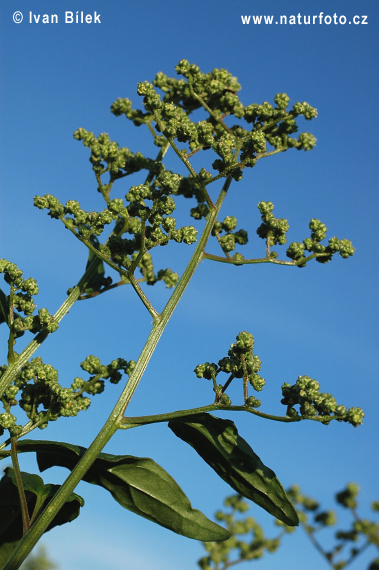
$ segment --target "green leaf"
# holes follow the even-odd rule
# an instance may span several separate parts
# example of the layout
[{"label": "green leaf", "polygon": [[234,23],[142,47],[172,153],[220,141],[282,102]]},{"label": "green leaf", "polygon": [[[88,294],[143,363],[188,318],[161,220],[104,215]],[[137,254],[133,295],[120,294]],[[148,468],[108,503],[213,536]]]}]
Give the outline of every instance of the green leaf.
[{"label": "green leaf", "polygon": [[[98,260],[98,264],[96,272],[92,276],[88,282],[84,291],[85,294],[90,295],[94,293],[100,292],[104,286],[108,286],[112,283],[112,279],[110,277],[106,278],[105,275],[105,269],[103,261]],[[87,270],[93,260],[96,256],[91,249],[89,250],[89,254],[86,266]],[[99,249],[99,241],[95,236],[91,235],[89,240],[96,249]]]},{"label": "green leaf", "polygon": [[[192,508],[190,501],[172,477],[161,467],[151,459],[101,453],[87,472],[82,480],[106,488],[121,506],[147,519],[184,536],[202,541],[217,541],[229,539],[230,534],[226,529],[209,520],[205,515],[198,510]],[[86,452],[85,448],[65,443],[41,441],[31,441],[23,440],[18,443],[18,451],[36,451],[38,464],[41,471],[53,466],[62,466],[72,470],[80,458]]]},{"label": "green leaf", "polygon": [[0,324],[4,322],[9,325],[9,301],[7,296],[0,287]]},{"label": "green leaf", "polygon": [[201,413],[170,421],[168,425],[176,435],[194,448],[197,452],[216,472],[227,483],[237,492],[260,506],[275,517],[290,526],[298,526],[299,520],[296,511],[287,496],[281,484],[272,470],[265,466],[246,441],[239,435],[236,427],[232,421],[218,418],[206,413]]},{"label": "green leaf", "polygon": [[[9,303],[9,298],[0,287],[0,324],[5,323],[11,328],[10,318]],[[23,317],[15,311],[13,311],[13,315],[14,319],[20,318],[24,321]],[[24,335],[24,331],[18,331],[15,336],[18,338]]]},{"label": "green leaf", "polygon": [[[4,470],[4,475],[0,482],[0,567],[2,567],[23,535],[23,529],[19,495],[17,488],[15,475],[13,469],[9,467]],[[21,474],[30,519],[36,517],[44,508],[59,488],[58,485],[45,484],[40,476],[23,472]],[[47,531],[56,526],[64,524],[73,520],[79,515],[80,508],[84,505],[83,499],[79,496],[73,493],[46,530]]]}]

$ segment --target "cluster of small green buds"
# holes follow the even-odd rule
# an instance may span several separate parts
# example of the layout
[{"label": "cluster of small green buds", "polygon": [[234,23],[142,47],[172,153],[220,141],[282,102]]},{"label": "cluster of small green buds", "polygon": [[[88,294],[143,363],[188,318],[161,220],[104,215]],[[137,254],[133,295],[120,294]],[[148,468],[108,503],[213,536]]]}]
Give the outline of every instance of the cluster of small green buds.
[{"label": "cluster of small green buds", "polygon": [[280,401],[287,406],[287,416],[293,417],[297,417],[299,413],[295,410],[295,406],[299,405],[300,417],[311,418],[318,418],[322,423],[327,424],[332,420],[343,421],[349,423],[355,427],[360,426],[363,422],[364,412],[359,408],[352,408],[348,409],[344,406],[338,405],[336,399],[330,394],[320,392],[320,386],[318,382],[307,376],[299,376],[295,384],[283,383],[282,390],[283,399]]},{"label": "cluster of small green buds", "polygon": [[312,219],[309,224],[311,231],[311,236],[303,240],[303,243],[297,242],[291,243],[286,253],[289,258],[297,262],[298,267],[304,267],[305,263],[306,251],[314,255],[319,263],[326,263],[330,261],[335,253],[339,253],[340,256],[345,259],[353,255],[355,250],[350,240],[333,237],[329,239],[328,245],[324,245],[320,243],[326,236],[327,228],[320,220]]},{"label": "cluster of small green buds", "polygon": [[[130,204],[126,207],[121,199],[115,199],[109,202],[107,209],[100,212],[88,212],[82,209],[77,201],[69,200],[64,207],[57,199],[50,195],[40,196],[35,197],[34,203],[39,209],[48,208],[52,217],[60,217],[67,227],[73,231],[81,238],[91,243],[105,256],[118,265],[128,270],[133,264],[135,259],[139,256],[141,248],[147,251],[157,246],[167,245],[170,240],[180,243],[193,244],[197,238],[197,230],[192,226],[186,226],[176,229],[176,220],[170,216],[175,209],[175,203],[173,199],[165,194],[177,179],[167,174],[158,179],[159,189],[152,185],[143,184],[131,187],[125,198]],[[163,280],[169,288],[174,286],[178,279],[177,275],[169,269],[161,270],[155,275],[151,257],[147,252],[140,256],[138,265],[148,284],[153,284],[159,280]],[[132,234],[133,238],[123,238],[118,233],[110,236],[106,245],[99,244],[96,237],[103,232],[105,225],[115,222],[119,223],[121,218],[123,233]],[[153,201],[151,206],[146,206],[146,200]]]},{"label": "cluster of small green buds", "polygon": [[243,107],[239,101],[237,93],[241,88],[236,78],[231,73],[224,69],[215,69],[209,73],[202,73],[197,65],[191,64],[184,59],[179,62],[175,69],[178,75],[185,77],[188,81],[176,80],[165,77],[162,73],[158,74],[154,82],[155,85],[166,92],[169,87],[167,100],[175,100],[185,108],[192,110],[201,107],[201,103],[194,94],[201,94],[203,99],[208,105],[212,105],[212,109],[218,110],[220,114],[233,114],[240,118],[243,116]]},{"label": "cluster of small green buds", "polygon": [[194,370],[195,373],[198,378],[204,378],[208,380],[215,379],[219,371],[219,368],[217,364],[213,363],[205,362],[207,363],[197,365],[195,369]]},{"label": "cluster of small green buds", "polygon": [[[227,356],[219,360],[218,364],[206,362],[206,363],[197,365],[194,371],[197,377],[213,381],[213,389],[216,394],[216,401],[229,406],[231,402],[225,391],[233,378],[243,378],[244,384],[244,391],[247,387],[248,381],[256,391],[261,391],[266,381],[258,374],[261,367],[261,362],[258,356],[253,355],[254,341],[254,336],[244,330],[236,336],[236,343],[231,345]],[[244,392],[244,405],[255,408],[260,406],[262,402],[254,397],[245,397],[245,391]],[[229,378],[224,385],[217,384],[216,379],[220,372],[229,373]]]},{"label": "cluster of small green buds", "polygon": [[261,402],[260,400],[253,396],[250,396],[246,399],[245,404],[246,406],[250,408],[257,408],[261,406]]},{"label": "cluster of small green buds", "polygon": [[[23,279],[23,272],[17,266],[17,265],[4,259],[0,259],[0,273],[4,273],[4,281],[12,287],[12,300],[13,308],[21,311],[26,315],[31,315],[36,307],[31,296],[38,295],[38,286],[36,280],[32,278]],[[3,303],[5,299],[2,294],[1,301],[1,310],[4,311]]]},{"label": "cluster of small green buds", "polygon": [[[319,550],[330,563],[335,570],[341,570],[354,561],[357,556],[371,544],[378,546],[379,540],[379,524],[375,521],[371,521],[360,518],[357,511],[358,503],[359,486],[355,483],[348,483],[346,488],[336,494],[336,503],[351,511],[352,518],[351,527],[347,530],[339,530],[335,532],[336,543],[332,547],[328,544],[328,550],[324,550],[321,541],[317,540]],[[303,495],[299,487],[295,484],[286,493],[296,507],[302,526],[313,542],[315,533],[329,526],[335,526],[337,522],[337,517],[334,510],[321,510],[319,503],[315,499]],[[377,570],[378,558],[369,565],[369,570]],[[376,512],[375,503],[372,503],[372,510]],[[348,552],[343,555],[344,548],[349,548]],[[308,521],[311,513],[312,520]]]},{"label": "cluster of small green buds", "polygon": [[[144,81],[138,85],[137,93],[143,98],[144,110],[133,110],[130,99],[119,99],[112,104],[111,111],[117,116],[123,115],[137,125],[146,124],[158,145],[171,145],[190,171],[190,175],[186,176],[166,170],[161,159],[155,160],[121,147],[104,132],[98,136],[82,127],[75,131],[74,138],[82,142],[90,151],[90,161],[96,176],[99,191],[105,199],[107,207],[99,212],[83,210],[75,200],[68,201],[64,207],[53,195],[35,197],[35,205],[41,209],[47,208],[51,217],[60,219],[79,239],[87,244],[101,235],[105,227],[114,222],[114,228],[106,242],[97,246],[102,261],[119,267],[125,277],[138,266],[147,282],[152,284],[161,279],[170,287],[175,281],[174,273],[161,269],[156,275],[146,254],[155,247],[167,245],[171,241],[193,245],[197,238],[197,232],[193,226],[176,227],[176,220],[171,216],[175,209],[174,196],[194,197],[198,204],[190,211],[195,220],[208,216],[211,202],[205,186],[220,177],[230,175],[236,180],[242,179],[242,168],[254,166],[258,158],[266,154],[268,144],[279,150],[285,150],[291,146],[308,150],[315,143],[311,135],[302,132],[296,140],[288,136],[298,131],[296,117],[303,116],[307,121],[317,116],[317,111],[307,103],[296,103],[292,110],[286,110],[290,99],[284,94],[278,94],[275,98],[276,107],[269,104],[243,106],[237,94],[240,89],[237,79],[224,69],[215,69],[209,73],[202,73],[199,67],[181,59],[175,70],[182,78],[171,78],[160,72],[152,83]],[[227,216],[223,222],[216,222],[214,232],[227,258],[236,246],[247,244],[247,232],[243,230],[236,231],[232,216]],[[130,188],[124,200],[110,197],[113,181],[144,170],[148,172],[146,182]],[[211,165],[219,174],[213,175],[203,166],[197,174],[188,159],[195,153],[209,148],[218,156]],[[262,231],[273,243],[282,243],[284,230],[282,220],[275,221],[271,214],[269,227]],[[195,122],[190,114],[197,109],[202,109],[203,115]],[[235,253],[233,257],[238,265],[245,260],[240,253]],[[104,183],[102,176],[109,175],[108,183]],[[181,150],[176,144],[185,145]],[[233,116],[238,122],[233,125]]]},{"label": "cluster of small green buds", "polygon": [[244,118],[249,123],[253,123],[255,129],[263,129],[268,143],[276,149],[285,150],[289,148],[296,148],[299,150],[310,150],[316,145],[316,139],[311,133],[301,133],[297,139],[289,135],[296,133],[298,129],[295,118],[302,115],[307,121],[317,117],[317,110],[305,102],[301,103],[295,103],[292,110],[287,111],[287,107],[289,102],[289,97],[284,93],[278,93],[274,99],[276,107],[267,102],[260,104],[252,104],[245,108],[245,113]]},{"label": "cluster of small green buds", "polygon": [[270,202],[263,202],[263,201],[258,204],[258,208],[261,214],[262,224],[258,227],[257,232],[258,236],[266,240],[269,246],[278,244],[281,245],[286,243],[286,234],[289,228],[289,224],[287,220],[283,218],[278,219],[273,214],[274,205]]},{"label": "cluster of small green buds", "polygon": [[49,209],[48,215],[53,218],[57,219],[61,218],[64,214],[64,207],[56,197],[50,194],[47,194],[43,196],[35,196],[34,201],[34,206],[40,209]]},{"label": "cluster of small green buds", "polygon": [[[208,555],[201,558],[198,562],[198,566],[203,570],[219,570],[228,568],[243,561],[256,560],[261,559],[265,553],[273,553],[280,547],[283,530],[277,537],[271,538],[266,537],[265,533],[261,525],[252,517],[245,514],[250,507],[246,499],[239,495],[232,495],[224,500],[225,510],[220,510],[215,513],[215,517],[217,521],[225,525],[232,535],[228,540],[220,542],[214,542],[202,543]],[[285,526],[284,532],[293,532],[296,527],[289,527]]]},{"label": "cluster of small green buds", "polygon": [[[295,262],[297,266],[301,268],[305,266],[308,260],[314,257],[320,263],[326,263],[331,260],[334,254],[339,253],[343,258],[347,258],[353,255],[355,250],[350,240],[334,237],[329,239],[328,245],[324,245],[320,243],[326,236],[327,228],[320,220],[312,219],[309,224],[312,235],[301,242],[292,242],[287,249],[286,255]],[[278,254],[270,251],[270,247],[274,245],[283,245],[287,240],[286,235],[290,226],[287,219],[281,218],[276,218],[273,213],[274,205],[270,202],[262,202],[257,205],[263,222],[257,229],[257,233],[261,238],[266,240],[267,248],[267,256],[272,259],[276,259]],[[306,251],[311,255],[307,256]]]},{"label": "cluster of small green buds", "polygon": [[[144,111],[133,110],[130,99],[119,99],[112,106],[112,112],[116,115],[123,115],[138,125],[145,123],[151,128],[155,122],[155,130],[160,133],[172,144],[175,140],[186,145],[190,152],[196,152],[201,149],[211,149],[219,156],[212,164],[213,169],[217,171],[223,176],[232,175],[235,180],[242,179],[242,167],[252,167],[257,163],[257,158],[266,152],[268,143],[276,149],[283,150],[292,147],[309,151],[315,145],[315,138],[308,133],[301,133],[297,139],[288,136],[298,131],[296,117],[301,116],[308,120],[317,116],[317,111],[307,103],[296,103],[291,111],[286,111],[289,100],[286,94],[278,94],[275,98],[276,108],[266,102],[261,105],[249,105],[245,107],[240,100],[237,93],[240,89],[238,82],[229,72],[223,69],[215,69],[209,73],[202,73],[197,65],[191,64],[186,60],[181,60],[175,69],[184,79],[169,78],[163,72],[158,73],[153,83],[145,82],[139,84],[137,91],[143,98]],[[202,108],[208,118],[195,122],[188,117],[192,111]],[[223,121],[234,116],[238,122],[229,126]],[[154,134],[154,138],[162,144],[160,135]],[[241,120],[246,122],[245,129],[241,124]],[[158,89],[164,94],[161,98]],[[186,153],[187,149],[180,151]]]},{"label": "cluster of small green buds", "polygon": [[[107,172],[110,173],[111,180],[145,169],[149,169],[153,161],[147,159],[140,153],[133,154],[127,147],[120,148],[117,142],[110,140],[108,133],[103,133],[96,137],[92,132],[87,131],[83,128],[79,128],[74,133],[74,138],[79,141],[83,142],[84,146],[89,148],[91,153],[90,160],[93,169],[97,177]],[[123,102],[122,107],[126,108],[126,100],[122,100]],[[113,104],[112,111],[117,108],[117,104]]]},{"label": "cluster of small green buds", "polygon": [[[223,251],[227,254],[234,250],[237,245],[243,245],[247,244],[248,240],[248,235],[246,230],[242,229],[235,231],[237,224],[237,219],[233,216],[226,216],[222,222],[216,221],[213,227],[212,231],[212,235],[216,236]],[[224,233],[224,235],[220,234]]]},{"label": "cluster of small green buds", "polygon": [[232,374],[235,378],[243,378],[249,382],[256,391],[261,391],[266,382],[258,373],[261,367],[261,362],[258,356],[253,354],[254,342],[254,338],[252,334],[244,331],[237,335],[235,343],[231,345],[228,351],[228,356],[221,359],[218,363],[221,371]]},{"label": "cluster of small green buds", "polygon": [[355,509],[358,503],[357,500],[360,490],[359,485],[355,483],[348,483],[346,488],[336,494],[336,499],[337,503],[346,508],[351,509]]},{"label": "cluster of small green buds", "polygon": [[[127,361],[121,358],[114,360],[109,365],[102,365],[99,359],[94,356],[88,356],[81,364],[82,370],[90,374],[90,378],[86,380],[76,377],[69,388],[61,386],[58,380],[58,371],[50,365],[44,364],[41,358],[36,358],[27,363],[17,375],[13,385],[8,388],[3,396],[3,403],[7,413],[2,415],[4,421],[0,421],[0,425],[5,428],[4,420],[10,428],[15,424],[16,418],[9,413],[10,406],[19,405],[31,422],[41,429],[47,427],[48,421],[54,421],[61,417],[76,416],[79,412],[87,409],[91,402],[88,396],[103,393],[105,380],[116,385],[121,379],[123,374],[130,375],[135,366],[135,361]],[[19,401],[15,398],[20,394]]]},{"label": "cluster of small green buds", "polygon": [[[286,492],[289,498],[296,509],[301,523],[305,528],[312,532],[325,526],[332,526],[336,524],[337,518],[334,511],[331,510],[327,511],[322,511],[320,508],[320,504],[314,498],[304,495],[298,485],[292,485]],[[311,513],[312,515],[313,521],[319,524],[311,524],[307,522]]]},{"label": "cluster of small green buds", "polygon": [[0,415],[0,435],[3,435],[4,431],[7,430],[12,430],[15,426],[17,420],[16,416],[15,416],[9,412],[5,412],[1,414]]},{"label": "cluster of small green buds", "polygon": [[315,516],[314,521],[324,527],[329,526],[333,526],[336,524],[337,520],[336,513],[331,510],[327,510],[329,511],[324,511],[319,513]]},{"label": "cluster of small green buds", "polygon": [[[26,331],[36,333],[42,330],[49,332],[53,332],[58,328],[58,324],[46,308],[39,309],[38,314],[33,316],[36,306],[33,297],[39,292],[36,280],[32,278],[23,279],[23,273],[15,264],[4,259],[0,259],[0,273],[3,273],[5,282],[9,284],[11,290],[8,296],[0,289],[0,322],[6,322],[15,337],[19,337]],[[17,312],[24,313],[24,317]]]},{"label": "cluster of small green buds", "polygon": [[35,196],[34,201],[34,205],[40,209],[48,209],[50,217],[62,219],[67,227],[72,230],[76,230],[78,235],[84,239],[88,239],[92,236],[99,236],[103,231],[105,226],[110,224],[117,219],[118,215],[113,213],[108,209],[98,212],[88,212],[80,208],[79,202],[72,200],[68,201],[64,207],[58,199],[49,194],[43,196]]}]

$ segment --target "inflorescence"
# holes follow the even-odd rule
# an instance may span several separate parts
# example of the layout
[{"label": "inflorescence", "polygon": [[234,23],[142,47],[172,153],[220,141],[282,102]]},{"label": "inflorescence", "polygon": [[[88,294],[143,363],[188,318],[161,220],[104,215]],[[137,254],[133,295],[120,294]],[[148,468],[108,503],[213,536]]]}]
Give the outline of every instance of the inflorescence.
[{"label": "inflorescence", "polygon": [[[232,403],[226,391],[234,378],[241,378],[243,382],[243,405],[248,408],[259,408],[262,402],[254,396],[248,396],[248,383],[252,386],[254,390],[258,392],[262,390],[266,382],[258,373],[261,368],[261,361],[258,356],[253,354],[254,344],[254,336],[250,333],[243,331],[236,336],[236,343],[231,345],[227,356],[219,360],[218,364],[208,362],[197,365],[194,371],[197,377],[212,380],[215,394],[215,403],[230,407]],[[356,427],[362,424],[364,413],[361,408],[353,407],[349,409],[342,405],[338,405],[336,400],[331,394],[320,392],[320,383],[306,376],[300,376],[295,384],[284,383],[282,387],[282,398],[281,403],[287,406],[286,418],[295,421],[302,419],[308,419],[320,421],[325,425],[334,420],[346,422]],[[217,384],[217,377],[222,371],[230,376],[224,384]],[[297,412],[295,406],[300,406]]]},{"label": "inflorescence", "polygon": [[79,366],[91,376],[86,380],[80,377],[76,377],[69,388],[62,386],[58,380],[58,371],[49,364],[44,364],[41,358],[36,358],[27,363],[18,374],[14,382],[3,394],[2,401],[6,413],[0,414],[0,429],[1,435],[6,428],[14,435],[19,435],[22,431],[22,425],[16,425],[17,419],[11,412],[14,406],[19,405],[29,420],[29,427],[46,428],[49,421],[55,421],[60,417],[72,417],[85,410],[90,406],[91,401],[89,397],[104,392],[106,379],[112,384],[117,384],[121,379],[123,374],[130,375],[135,365],[134,361],[127,361],[121,358],[114,360],[108,365],[102,365],[98,358],[90,355]]},{"label": "inflorescence", "polygon": [[[191,245],[197,241],[198,230],[192,225],[178,227],[174,214],[178,197],[194,200],[189,215],[196,221],[209,220],[216,208],[209,190],[212,183],[223,179],[226,190],[232,180],[241,181],[245,169],[254,167],[259,159],[293,148],[309,151],[317,142],[312,134],[304,132],[297,135],[299,117],[309,121],[317,116],[317,110],[304,101],[289,108],[289,98],[284,92],[276,95],[273,103],[243,105],[238,95],[240,88],[237,79],[223,68],[204,73],[184,59],[175,67],[180,78],[171,78],[160,72],[152,83],[139,83],[137,91],[143,102],[143,109],[133,109],[130,99],[117,99],[110,108],[115,116],[123,115],[137,126],[146,125],[159,151],[155,160],[120,146],[105,133],[97,136],[83,128],[76,129],[74,137],[88,148],[98,191],[106,202],[102,211],[85,211],[77,200],[68,200],[64,206],[54,195],[35,196],[35,207],[48,210],[49,217],[60,220],[91,251],[87,266],[89,274],[94,259],[91,276],[83,286],[82,298],[103,292],[120,284],[131,283],[154,318],[159,317],[137,283],[144,282],[150,285],[162,280],[168,287],[176,287],[179,275],[169,268],[155,271],[152,253],[155,247],[165,246],[171,242]],[[290,261],[279,261],[272,247],[286,243],[289,221],[274,216],[272,202],[260,202],[258,206],[262,221],[256,233],[266,242],[266,256],[262,259],[246,259],[234,248],[248,244],[247,230],[237,228],[237,219],[229,214],[220,222],[215,215],[211,234],[221,247],[223,258],[204,253],[203,258],[242,264],[266,261],[304,267],[311,258],[325,264],[337,252],[345,259],[354,254],[354,248],[349,240],[331,237],[327,245],[320,244],[326,235],[326,227],[320,220],[312,219],[309,225],[312,234],[301,242],[290,243],[286,253]],[[89,372],[93,375],[89,381],[77,379],[69,389],[60,387],[55,370],[36,358],[25,366],[3,396],[5,411],[0,422],[1,430],[13,426],[16,420],[9,410],[16,402],[16,394],[21,393],[20,404],[30,420],[42,427],[49,421],[63,415],[73,415],[89,406],[87,395],[101,392],[104,380],[115,378],[109,369]],[[46,308],[33,315],[36,307],[32,297],[39,292],[35,279],[23,279],[21,270],[7,260],[0,260],[0,269],[10,289],[9,296],[0,289],[0,322],[6,322],[10,330],[8,346],[8,364],[18,357],[12,349],[16,339],[26,331],[48,334],[56,330],[59,325]],[[265,382],[258,373],[262,362],[253,353],[254,339],[250,333],[241,332],[225,357],[216,364],[206,363],[195,368],[197,376],[212,380],[216,403],[229,406],[230,400],[225,391],[235,377],[243,380],[244,407],[257,408],[261,402],[248,394],[248,384],[260,392]],[[300,404],[300,413],[309,417],[322,416],[324,422],[334,419],[360,425],[363,412],[358,409],[347,410],[318,392],[314,385],[312,393],[296,384],[297,388],[287,386],[283,394],[290,415],[296,414],[294,406]],[[144,182],[130,186],[123,198],[111,196],[114,182],[134,174],[146,174]],[[180,172],[169,171],[162,162],[169,147],[180,160]],[[193,166],[192,156],[209,150],[210,161],[198,170]],[[111,277],[104,276],[104,263],[121,276],[121,280],[113,286]],[[218,384],[216,378],[222,371],[230,376],[224,384]],[[119,360],[119,369],[128,374],[131,365]],[[138,268],[141,278],[134,278]]]},{"label": "inflorescence", "polygon": [[[47,208],[51,217],[61,219],[67,228],[88,246],[95,237],[99,237],[107,225],[115,226],[106,240],[97,249],[99,258],[121,274],[126,283],[138,266],[142,274],[142,279],[151,285],[162,279],[169,288],[175,285],[178,279],[177,275],[169,269],[154,272],[150,250],[157,246],[165,246],[171,241],[192,245],[197,240],[197,230],[192,226],[178,227],[174,215],[176,197],[194,198],[197,203],[189,213],[195,219],[207,218],[214,206],[207,187],[213,182],[229,176],[235,180],[241,180],[245,168],[255,166],[259,158],[291,148],[310,150],[315,145],[315,138],[310,133],[300,133],[298,137],[293,137],[298,130],[297,119],[311,120],[317,116],[317,111],[307,103],[295,103],[292,109],[288,109],[289,97],[284,94],[276,95],[273,105],[268,103],[243,105],[237,94],[240,89],[237,79],[224,69],[216,69],[209,73],[202,73],[198,67],[183,59],[175,68],[181,79],[171,78],[160,72],[152,83],[139,83],[137,92],[143,99],[143,110],[134,110],[130,99],[117,99],[110,109],[117,116],[124,116],[138,126],[147,126],[156,144],[161,150],[155,160],[120,146],[105,133],[97,136],[83,128],[76,129],[74,136],[90,150],[90,161],[96,177],[98,189],[106,201],[106,208],[100,212],[89,212],[82,209],[77,201],[69,200],[64,207],[53,195],[37,196],[34,203],[39,209]],[[236,219],[228,215],[221,223],[216,220],[212,233],[217,239],[226,257],[239,245],[247,244],[247,230],[236,230]],[[110,196],[113,183],[117,180],[143,171],[147,173],[146,181],[130,188],[124,199]],[[170,145],[187,170],[186,174],[167,170],[161,160]],[[215,157],[207,167],[196,171],[190,160],[195,153],[212,150]],[[239,265],[243,260],[242,255],[236,252],[233,258]],[[201,112],[200,121],[194,115]]]},{"label": "inflorescence", "polygon": [[[254,342],[254,338],[252,334],[244,331],[237,335],[236,342],[231,345],[227,356],[219,360],[218,364],[206,362],[206,363],[197,365],[194,371],[197,377],[213,381],[213,389],[216,395],[215,402],[224,405],[231,405],[231,399],[226,395],[226,390],[234,378],[241,378],[243,382],[244,405],[256,408],[260,406],[261,402],[253,396],[248,397],[247,388],[248,383],[252,386],[255,391],[261,391],[266,382],[258,373],[261,367],[261,362],[258,356],[253,354]],[[217,384],[217,375],[222,372],[230,375],[224,384]]]}]

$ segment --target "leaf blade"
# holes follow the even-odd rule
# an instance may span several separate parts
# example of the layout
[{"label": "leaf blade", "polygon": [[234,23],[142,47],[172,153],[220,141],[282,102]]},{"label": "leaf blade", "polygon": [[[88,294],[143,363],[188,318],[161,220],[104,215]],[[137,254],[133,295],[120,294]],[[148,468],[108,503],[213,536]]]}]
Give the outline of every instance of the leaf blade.
[{"label": "leaf blade", "polygon": [[[12,468],[5,468],[3,477],[0,481],[0,568],[4,565],[23,535],[23,528],[20,504],[15,475]],[[23,484],[29,515],[31,517],[37,503],[40,511],[46,506],[58,489],[58,485],[45,484],[40,476],[23,472],[21,472],[21,476]],[[84,501],[79,495],[72,493],[60,511],[49,525],[45,532],[56,526],[70,522],[79,516],[80,508],[84,505]]]},{"label": "leaf blade", "polygon": [[239,435],[236,427],[232,421],[219,418],[206,413],[202,413],[171,420],[168,425],[175,435],[193,447],[206,463],[226,482],[236,491],[252,501],[289,526],[298,526],[299,520],[296,511],[275,474],[271,469],[265,466],[246,441]]},{"label": "leaf blade", "polygon": [[[193,508],[188,498],[180,487],[170,475],[152,459],[101,453],[82,479],[86,482],[100,486],[106,489],[119,504],[128,510],[179,534],[201,541],[216,541],[225,540],[230,537],[229,531],[210,520],[200,511]],[[40,441],[25,441],[19,442],[19,451],[36,451],[39,468],[43,470],[53,466],[62,466],[72,470],[86,449],[82,447],[64,443]]]}]

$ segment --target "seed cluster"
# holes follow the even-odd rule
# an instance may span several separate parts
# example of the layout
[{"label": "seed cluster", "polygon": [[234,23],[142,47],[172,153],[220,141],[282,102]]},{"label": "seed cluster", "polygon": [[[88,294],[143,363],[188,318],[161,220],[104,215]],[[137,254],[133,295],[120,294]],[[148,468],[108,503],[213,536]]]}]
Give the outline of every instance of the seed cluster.
[{"label": "seed cluster", "polygon": [[287,416],[296,417],[299,415],[294,406],[299,406],[300,416],[308,418],[322,417],[323,423],[327,425],[332,419],[349,423],[355,427],[361,425],[363,421],[364,413],[361,408],[353,407],[349,409],[342,405],[338,405],[336,400],[330,393],[320,393],[320,384],[307,376],[299,376],[295,384],[283,383],[282,390],[283,399],[280,401],[287,406]]},{"label": "seed cluster", "polygon": [[[224,405],[230,405],[231,401],[225,392],[231,381],[235,378],[239,378],[243,380],[244,394],[244,405],[255,408],[259,407],[262,403],[256,397],[247,395],[247,382],[251,385],[255,391],[261,391],[265,384],[265,380],[258,373],[261,367],[261,362],[258,356],[253,354],[254,342],[254,338],[252,334],[245,331],[238,333],[236,339],[236,343],[231,344],[228,351],[228,355],[219,360],[218,364],[206,362],[206,363],[197,365],[194,371],[198,378],[204,378],[213,381],[213,389],[216,395],[216,401]],[[229,377],[225,384],[217,384],[216,378],[220,372],[228,373]]]},{"label": "seed cluster", "polygon": [[[306,102],[297,102],[290,109],[288,96],[283,93],[276,94],[273,103],[245,104],[239,99],[240,84],[226,69],[215,69],[209,73],[202,73],[198,67],[183,59],[176,67],[178,77],[172,78],[160,72],[152,82],[140,82],[137,92],[142,101],[142,109],[134,109],[130,99],[118,99],[110,106],[113,115],[125,117],[135,125],[147,128],[158,150],[156,159],[122,147],[105,132],[98,135],[81,127],[73,135],[89,150],[91,166],[96,179],[96,188],[104,200],[103,210],[85,211],[77,200],[70,199],[64,204],[52,194],[34,197],[36,208],[47,210],[50,217],[61,221],[70,232],[89,249],[88,272],[95,269],[81,290],[82,298],[102,293],[121,284],[131,284],[154,318],[160,317],[141,289],[140,282],[151,286],[160,281],[170,288],[175,287],[180,277],[170,268],[154,269],[154,248],[175,244],[194,245],[199,231],[192,225],[180,225],[175,217],[178,201],[183,198],[192,200],[188,214],[197,224],[212,221],[211,235],[217,242],[224,256],[216,259],[240,265],[263,260],[248,260],[235,249],[248,243],[248,231],[238,228],[237,218],[230,214],[216,220],[217,208],[212,184],[221,180],[227,191],[231,182],[241,180],[246,169],[254,167],[260,159],[292,148],[308,151],[317,143],[312,133],[299,132],[298,119],[310,121],[317,116],[317,110]],[[24,366],[2,397],[5,412],[0,417],[0,429],[16,429],[16,419],[10,409],[18,403],[34,426],[42,427],[61,416],[74,415],[89,406],[88,396],[102,392],[106,379],[114,383],[122,373],[130,374],[133,365],[119,358],[106,368],[94,357],[88,357],[81,367],[91,375],[90,380],[76,379],[68,389],[59,384],[56,370],[36,358]],[[33,297],[39,292],[35,279],[24,279],[16,264],[0,259],[0,269],[9,288],[9,295],[0,290],[0,323],[4,322],[9,326],[8,366],[18,358],[12,347],[18,337],[28,331],[47,335],[58,329],[58,323],[46,308],[37,310]],[[248,384],[259,393],[266,382],[259,374],[261,361],[253,352],[255,338],[245,331],[239,334],[225,357],[214,363],[199,364],[195,370],[197,376],[212,380],[216,403],[231,404],[225,390],[235,377],[243,380],[243,406],[260,407],[259,399],[248,395]],[[312,257],[322,264],[329,261],[336,252],[346,259],[355,252],[350,240],[332,237],[326,246],[320,243],[326,237],[326,226],[314,218],[309,225],[312,234],[301,242],[291,243],[287,250],[288,264],[303,267]],[[347,410],[337,405],[331,396],[285,385],[283,395],[290,415],[296,414],[293,406],[300,404],[300,414],[308,417],[321,416],[326,422],[333,418],[359,425],[364,414],[359,408]],[[286,219],[274,217],[272,202],[260,202],[258,206],[262,221],[257,231],[258,236],[266,241],[266,261],[277,263],[277,253],[270,248],[285,243],[289,224]],[[114,183],[131,175],[134,181],[122,195],[114,196]],[[180,161],[177,171],[168,169],[163,162],[168,150]],[[105,264],[122,279],[114,285],[111,277],[105,275]],[[228,374],[228,381],[218,385],[216,377],[222,373]],[[205,157],[198,169],[198,157]],[[205,258],[211,259],[212,255],[202,252]]]}]

